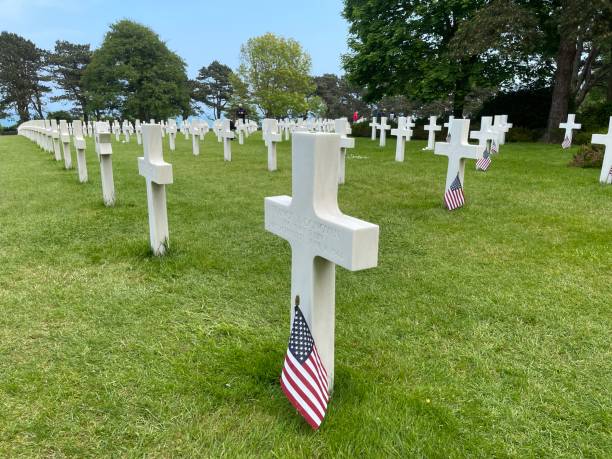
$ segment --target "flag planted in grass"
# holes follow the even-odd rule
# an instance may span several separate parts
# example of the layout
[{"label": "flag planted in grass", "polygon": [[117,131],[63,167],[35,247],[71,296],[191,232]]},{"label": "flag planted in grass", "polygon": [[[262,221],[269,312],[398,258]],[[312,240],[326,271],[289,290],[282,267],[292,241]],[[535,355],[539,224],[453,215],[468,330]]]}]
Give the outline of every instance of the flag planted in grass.
[{"label": "flag planted in grass", "polygon": [[281,376],[281,388],[291,403],[305,419],[313,429],[318,429],[324,418],[329,398],[328,379],[326,371],[322,363],[308,325],[298,305],[296,305],[290,336],[288,348]]},{"label": "flag planted in grass", "polygon": [[476,163],[476,169],[482,171],[486,171],[489,167],[491,163],[490,153],[486,148],[483,154],[483,157],[478,159]]},{"label": "flag planted in grass", "polygon": [[491,142],[490,150],[491,154],[497,154],[499,151],[498,147],[495,141],[493,139]]},{"label": "flag planted in grass", "polygon": [[464,197],[462,185],[458,174],[457,176],[449,188],[446,192],[444,196],[445,203],[448,210],[453,210],[463,206],[464,204]]},{"label": "flag planted in grass", "polygon": [[567,149],[570,148],[572,143],[570,138],[569,137],[565,137],[561,145],[563,149]]}]

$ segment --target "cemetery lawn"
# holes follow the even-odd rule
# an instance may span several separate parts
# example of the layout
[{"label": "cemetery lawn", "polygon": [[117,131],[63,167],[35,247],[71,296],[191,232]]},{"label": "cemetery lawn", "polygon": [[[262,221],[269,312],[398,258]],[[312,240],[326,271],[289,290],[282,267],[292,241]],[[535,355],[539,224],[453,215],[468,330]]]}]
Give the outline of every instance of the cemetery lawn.
[{"label": "cemetery lawn", "polygon": [[279,172],[266,170],[266,151],[258,133],[241,146],[233,142],[233,163],[223,163],[221,146],[209,132],[197,158],[191,155],[191,143],[179,135],[176,152],[170,153],[165,139],[165,159],[174,165],[175,183],[167,187],[171,250],[164,259],[150,256],[145,181],[138,174],[136,157],[142,154],[133,137],[131,144],[114,143],[113,162],[117,203],[112,209],[102,205],[98,162],[89,138],[87,154],[90,183],[78,184],[76,170],[68,171],[25,138],[0,136],[0,457],[416,457],[609,457],[612,451],[611,348],[612,313],[612,187],[598,184],[599,170],[566,167],[572,152],[546,144],[505,144],[487,173],[477,173],[469,160],[465,180],[466,208],[450,213],[441,207],[447,159],[421,150],[425,142],[409,142],[404,163],[394,163],[394,139],[383,149],[361,137],[347,160],[347,183],[338,192],[342,212],[381,225],[379,268],[354,273],[338,268],[336,291],[336,384],[327,418],[319,431],[314,433],[285,400],[278,381],[288,339],[290,298],[290,249],[287,243],[263,229],[263,198],[291,192],[290,144],[279,144]]}]

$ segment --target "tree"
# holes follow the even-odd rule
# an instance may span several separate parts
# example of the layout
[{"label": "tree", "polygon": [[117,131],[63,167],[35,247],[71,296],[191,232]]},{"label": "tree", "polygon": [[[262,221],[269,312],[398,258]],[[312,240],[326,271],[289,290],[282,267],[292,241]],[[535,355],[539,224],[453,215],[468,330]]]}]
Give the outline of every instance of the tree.
[{"label": "tree", "polygon": [[192,98],[198,102],[202,103],[213,110],[213,113],[216,119],[220,118],[223,111],[230,99],[233,93],[233,88],[231,82],[231,78],[233,71],[226,65],[222,64],[215,60],[208,67],[203,67],[199,70],[198,75],[193,83]]},{"label": "tree", "polygon": [[452,98],[454,116],[462,116],[466,99],[474,88],[495,87],[508,76],[508,70],[495,54],[484,56],[457,53],[459,48],[453,45],[453,39],[461,23],[472,17],[485,0],[466,1],[462,0],[345,0],[344,15],[349,22],[349,45],[351,52],[343,57],[343,64],[351,81],[364,87],[366,100],[376,102],[384,96],[400,95],[426,102]]},{"label": "tree", "polygon": [[247,117],[252,120],[259,121],[260,118],[257,107],[253,104],[249,95],[247,84],[241,80],[239,76],[234,73],[230,74],[230,83],[233,89],[232,95],[225,109],[226,116],[230,118],[234,118],[236,111],[241,107],[247,111]]},{"label": "tree", "polygon": [[296,40],[282,38],[270,33],[250,39],[241,48],[241,62],[238,72],[241,79],[246,85],[253,100],[266,117],[282,117],[288,114],[302,114],[307,112],[309,108],[307,97],[313,93],[315,87],[310,76],[311,64],[311,59]]},{"label": "tree", "polygon": [[112,25],[106,35],[102,46],[94,52],[90,64],[86,67],[83,77],[83,81],[90,109],[98,113],[105,112],[116,113],[123,118],[146,120],[150,118],[163,119],[177,115],[188,116],[190,112],[190,91],[184,61],[167,47],[151,29],[129,20],[122,20]]},{"label": "tree", "polygon": [[475,14],[471,20],[461,24],[456,37],[461,37],[462,52],[484,55],[494,53],[506,61],[510,60],[519,63],[512,78],[506,82],[510,86],[516,86],[505,90],[538,90],[549,86],[553,87],[548,115],[546,140],[555,140],[560,122],[565,119],[569,110],[577,110],[594,87],[605,84],[610,65],[601,57],[611,49],[610,20],[612,16],[612,4],[607,0],[496,0],[489,2]]},{"label": "tree", "polygon": [[85,92],[83,88],[83,77],[84,71],[91,60],[92,54],[89,44],[74,44],[67,41],[58,40],[55,44],[55,48],[49,57],[49,66],[53,80],[64,93],[51,98],[52,101],[65,101],[72,102],[75,106],[75,114],[78,116],[84,115],[86,120],[88,114],[87,105],[87,100]]},{"label": "tree", "polygon": [[44,93],[50,90],[43,83],[45,79],[43,72],[45,63],[43,51],[39,49],[30,41],[14,33],[2,32],[0,36],[0,106],[5,110],[16,110],[21,123],[30,119],[30,107],[32,107],[41,119],[43,116],[43,104],[42,100]]},{"label": "tree", "polygon": [[326,106],[323,116],[330,118],[350,117],[356,111],[362,113],[370,112],[371,109],[367,103],[363,101],[361,91],[353,85],[344,77],[339,77],[334,74],[323,74],[325,75],[313,77],[316,87],[315,93],[322,99]]}]

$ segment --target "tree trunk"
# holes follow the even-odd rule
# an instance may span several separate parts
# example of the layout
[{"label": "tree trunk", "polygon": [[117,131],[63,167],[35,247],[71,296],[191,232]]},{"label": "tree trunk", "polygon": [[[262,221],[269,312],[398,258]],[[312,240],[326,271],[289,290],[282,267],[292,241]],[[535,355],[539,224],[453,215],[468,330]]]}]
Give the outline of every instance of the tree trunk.
[{"label": "tree trunk", "polygon": [[611,67],[608,71],[607,90],[607,102],[608,104],[612,104],[612,49],[610,51],[610,65]]},{"label": "tree trunk", "polygon": [[543,141],[551,143],[557,141],[559,136],[559,124],[566,120],[568,112],[571,95],[571,87],[574,63],[576,55],[576,38],[566,34],[561,35],[559,50],[556,61],[556,66],[555,79],[552,96],[552,100],[548,118],[547,129]]}]

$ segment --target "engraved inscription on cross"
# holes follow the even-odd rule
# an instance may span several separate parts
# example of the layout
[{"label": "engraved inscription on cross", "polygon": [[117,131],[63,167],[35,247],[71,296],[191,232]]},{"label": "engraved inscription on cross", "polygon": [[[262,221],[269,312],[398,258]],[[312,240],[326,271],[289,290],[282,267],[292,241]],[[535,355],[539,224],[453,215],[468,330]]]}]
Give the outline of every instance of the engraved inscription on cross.
[{"label": "engraved inscription on cross", "polygon": [[293,197],[285,196],[269,197],[265,199],[265,229],[289,241],[292,251],[291,286],[291,306],[298,302],[313,335],[321,358],[329,377],[330,389],[333,383],[334,371],[335,274],[335,264],[353,271],[371,268],[377,266],[379,226],[352,217],[343,215],[339,209],[337,200],[338,184],[338,158],[337,153],[340,148],[340,137],[336,134],[295,132],[293,136],[292,151],[292,181]]},{"label": "engraved inscription on cross", "polygon": [[139,174],[146,178],[150,240],[151,247],[154,255],[163,255],[167,250],[169,236],[167,214],[165,185],[173,183],[172,165],[164,161],[163,157],[161,125],[144,124],[142,129],[144,152],[144,157],[138,157]]},{"label": "engraved inscription on cross", "polygon": [[609,122],[608,134],[593,134],[591,143],[596,144],[601,144],[605,145],[604,157],[600,177],[600,182],[603,184],[612,184],[612,117],[610,117]]},{"label": "engraved inscription on cross", "polygon": [[436,142],[434,153],[437,155],[444,155],[448,157],[448,165],[445,190],[446,192],[458,175],[462,185],[464,181],[465,159],[478,159],[481,147],[477,145],[469,145],[468,139],[470,119],[454,119],[450,121],[449,131],[450,137],[450,142]]}]

